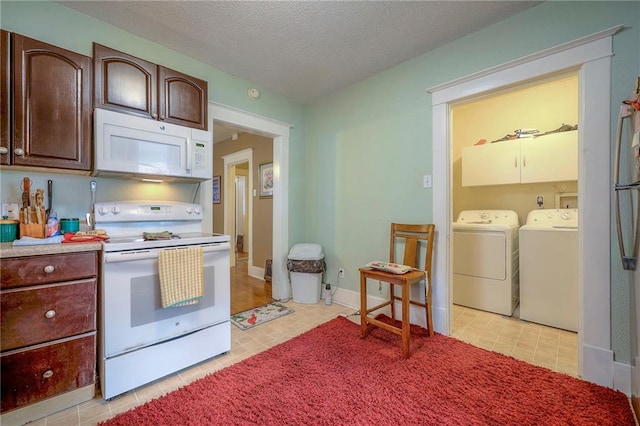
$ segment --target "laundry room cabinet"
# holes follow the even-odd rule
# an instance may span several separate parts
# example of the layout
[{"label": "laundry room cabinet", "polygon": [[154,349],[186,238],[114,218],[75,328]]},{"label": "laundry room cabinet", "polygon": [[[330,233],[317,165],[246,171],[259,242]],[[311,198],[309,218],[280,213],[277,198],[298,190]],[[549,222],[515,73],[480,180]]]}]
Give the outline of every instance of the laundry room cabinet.
[{"label": "laundry room cabinet", "polygon": [[94,56],[95,78],[94,82],[95,98],[95,106],[156,120],[203,130],[207,130],[208,83],[205,81],[110,48],[94,42]]},{"label": "laundry room cabinet", "polygon": [[573,181],[578,179],[578,131],[569,131],[550,134],[534,138],[525,138],[463,148],[462,153],[462,186],[476,186],[567,181]]}]

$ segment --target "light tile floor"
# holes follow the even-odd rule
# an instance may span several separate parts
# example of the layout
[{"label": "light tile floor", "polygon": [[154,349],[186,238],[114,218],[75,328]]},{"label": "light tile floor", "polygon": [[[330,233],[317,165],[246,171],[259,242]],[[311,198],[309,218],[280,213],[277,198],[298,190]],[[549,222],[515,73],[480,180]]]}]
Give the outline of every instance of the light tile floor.
[{"label": "light tile floor", "polygon": [[508,355],[521,360],[559,372],[578,377],[578,337],[577,333],[519,320],[520,319],[454,305],[453,310],[453,324],[451,336],[458,339],[482,348]]},{"label": "light tile floor", "polygon": [[[294,309],[294,313],[246,331],[242,331],[232,325],[232,348],[230,352],[199,364],[124,394],[107,402],[99,396],[92,400],[31,423],[36,426],[83,426],[96,424],[192,382],[198,379],[285,341],[339,315],[348,315],[351,320],[359,324],[359,318],[353,309],[336,304],[327,306],[322,302],[308,305],[289,302],[285,304]],[[558,371],[577,376],[577,334],[454,305],[452,336],[469,343]]]}]

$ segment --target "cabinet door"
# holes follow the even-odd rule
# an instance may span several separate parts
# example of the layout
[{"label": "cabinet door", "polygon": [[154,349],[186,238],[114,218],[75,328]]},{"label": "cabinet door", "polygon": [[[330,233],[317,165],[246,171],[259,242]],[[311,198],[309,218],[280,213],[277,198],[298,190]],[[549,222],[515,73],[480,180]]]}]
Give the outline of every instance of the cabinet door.
[{"label": "cabinet door", "polygon": [[14,34],[12,38],[13,44],[13,64],[14,130],[12,164],[19,165],[48,167],[89,171],[91,167],[92,127],[91,77],[92,73],[91,58],[22,36]]},{"label": "cabinet door", "polygon": [[94,43],[95,93],[95,107],[104,108],[148,118],[157,119],[157,65],[116,50]]},{"label": "cabinet door", "polygon": [[96,296],[97,280],[93,279],[59,283],[42,286],[35,286],[0,292],[0,329],[2,336],[0,343],[0,350],[5,351],[92,331],[96,330]]},{"label": "cabinet door", "polygon": [[159,106],[160,120],[176,124],[203,130],[207,130],[208,85],[206,81],[201,80],[164,67],[159,67]]},{"label": "cabinet door", "polygon": [[522,166],[521,171],[521,183],[571,181],[578,180],[578,131],[573,131],[556,133],[536,138],[523,139],[521,143]]},{"label": "cabinet door", "polygon": [[520,183],[520,142],[516,140],[483,145],[473,146],[463,148],[462,155],[462,186],[477,186]]},{"label": "cabinet door", "polygon": [[5,165],[10,164],[10,140],[11,136],[10,117],[10,33],[4,30],[0,30],[0,121],[0,163]]},{"label": "cabinet door", "polygon": [[96,345],[96,338],[95,331],[75,338],[63,339],[54,342],[20,350],[4,352],[0,355],[0,368],[2,372],[0,389],[1,401],[0,411],[4,412],[87,386],[95,383]]}]

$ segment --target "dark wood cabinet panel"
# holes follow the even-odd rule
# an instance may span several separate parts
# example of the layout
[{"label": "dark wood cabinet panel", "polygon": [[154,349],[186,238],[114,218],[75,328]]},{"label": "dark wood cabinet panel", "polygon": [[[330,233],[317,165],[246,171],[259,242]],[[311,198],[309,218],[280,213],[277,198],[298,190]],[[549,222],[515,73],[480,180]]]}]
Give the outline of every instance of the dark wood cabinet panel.
[{"label": "dark wood cabinet panel", "polygon": [[3,292],[0,302],[0,331],[2,338],[0,342],[0,350],[5,351],[24,347],[42,342],[80,334],[96,330],[96,311],[97,279],[24,288]]},{"label": "dark wood cabinet panel", "polygon": [[94,42],[94,91],[95,107],[108,109],[203,130],[207,130],[208,86],[206,81],[155,64]]},{"label": "dark wood cabinet panel", "polygon": [[207,82],[164,67],[159,67],[160,99],[159,107],[161,120],[176,124],[195,128],[203,130],[207,130],[208,87]]},{"label": "dark wood cabinet panel", "polygon": [[[94,251],[2,259],[0,287],[0,361],[1,413],[14,410],[21,413],[19,417],[33,420],[43,415],[43,411],[31,412],[29,405],[47,399],[52,413],[92,398],[94,394],[96,363],[98,253]],[[74,390],[82,390],[78,393],[55,397]]]},{"label": "dark wood cabinet panel", "polygon": [[13,79],[14,131],[11,163],[15,165],[47,167],[91,171],[92,125],[92,93],[91,89],[92,63],[91,58],[17,34],[12,34],[13,54],[12,59]]},{"label": "dark wood cabinet panel", "polygon": [[1,393],[1,406],[0,411],[4,412],[95,383],[96,336],[94,331],[87,336],[70,339],[64,339],[25,350],[3,353],[0,358],[0,368],[2,372]]},{"label": "dark wood cabinet panel", "polygon": [[2,259],[0,271],[0,288],[5,289],[52,283],[57,282],[75,280],[97,276],[98,264],[96,252],[82,252],[78,253],[43,256],[23,257]]},{"label": "dark wood cabinet panel", "polygon": [[157,65],[116,50],[94,43],[94,66],[95,70],[94,83],[94,92],[95,107],[116,110],[148,118],[157,119]]},{"label": "dark wood cabinet panel", "polygon": [[11,108],[10,87],[10,33],[4,30],[0,30],[0,164],[7,165],[10,163],[11,116],[10,113]]}]

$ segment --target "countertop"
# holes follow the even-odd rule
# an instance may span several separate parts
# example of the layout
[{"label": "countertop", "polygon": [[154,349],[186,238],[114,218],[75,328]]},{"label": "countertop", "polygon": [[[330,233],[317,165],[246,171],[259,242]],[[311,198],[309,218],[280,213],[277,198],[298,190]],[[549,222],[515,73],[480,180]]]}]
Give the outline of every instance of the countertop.
[{"label": "countertop", "polygon": [[44,255],[90,251],[97,251],[102,250],[102,244],[99,242],[65,243],[45,245],[19,246],[14,247],[10,241],[6,243],[0,243],[0,259],[5,258]]}]

